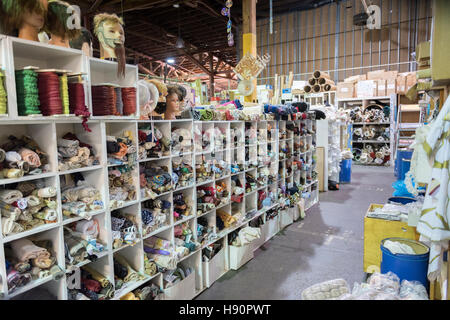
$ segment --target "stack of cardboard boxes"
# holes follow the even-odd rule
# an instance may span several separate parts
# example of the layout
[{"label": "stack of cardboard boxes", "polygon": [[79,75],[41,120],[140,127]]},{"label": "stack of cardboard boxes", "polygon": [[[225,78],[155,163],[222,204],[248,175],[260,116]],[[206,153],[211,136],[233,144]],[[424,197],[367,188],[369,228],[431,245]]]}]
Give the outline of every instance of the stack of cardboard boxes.
[{"label": "stack of cardboard boxes", "polygon": [[359,75],[350,77],[337,84],[337,99],[358,98],[366,98],[388,96],[392,94],[406,94],[409,88],[413,86],[417,81],[415,72],[399,73],[396,71],[391,71],[379,70],[377,71],[369,72],[365,75]]}]

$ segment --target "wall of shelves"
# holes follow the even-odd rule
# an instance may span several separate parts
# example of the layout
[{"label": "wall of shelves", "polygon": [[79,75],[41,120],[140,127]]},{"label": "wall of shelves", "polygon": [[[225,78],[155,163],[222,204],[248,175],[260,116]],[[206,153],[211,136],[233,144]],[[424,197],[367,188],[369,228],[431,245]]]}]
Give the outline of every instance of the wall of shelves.
[{"label": "wall of shelves", "polygon": [[[51,46],[10,37],[0,37],[0,63],[6,72],[6,86],[8,94],[8,114],[0,119],[0,142],[4,142],[9,135],[21,136],[29,135],[49,157],[48,165],[42,173],[10,179],[0,179],[0,188],[13,189],[17,183],[43,181],[46,186],[56,187],[57,220],[53,223],[44,224],[22,232],[8,235],[0,234],[0,290],[3,299],[21,299],[39,288],[44,288],[56,299],[69,300],[68,283],[71,273],[81,267],[92,268],[108,279],[114,285],[114,257],[118,255],[126,259],[129,264],[142,277],[115,290],[111,299],[119,299],[127,293],[145,284],[154,283],[164,291],[163,298],[191,299],[209,287],[216,280],[230,270],[230,260],[235,258],[228,244],[228,234],[261,217],[271,233],[258,242],[261,245],[280,230],[279,218],[269,219],[267,215],[270,210],[280,208],[279,202],[285,189],[298,185],[305,201],[305,210],[310,208],[319,201],[318,184],[314,172],[315,166],[316,120],[277,121],[263,120],[256,122],[234,121],[214,121],[206,122],[184,119],[169,121],[160,120],[150,121],[139,120],[139,110],[132,116],[91,117],[88,122],[91,132],[84,131],[81,119],[72,115],[44,116],[18,116],[16,99],[14,70],[30,65],[45,68],[57,68],[83,73],[87,108],[92,112],[91,86],[106,82],[129,87],[137,87],[138,75],[137,66],[127,65],[125,79],[116,80],[117,63],[85,57],[80,51]],[[62,188],[67,177],[74,173],[81,174],[87,183],[99,191],[103,207],[88,213],[100,224],[97,241],[105,247],[98,253],[95,261],[85,260],[74,265],[69,264],[65,256],[65,243],[71,224],[84,220],[81,216],[63,214]],[[193,233],[194,239],[198,239],[197,228],[199,219],[205,217],[212,228],[212,235],[203,242],[200,247],[177,260],[178,264],[191,267],[194,272],[188,277],[167,290],[162,273],[145,275],[144,242],[152,236],[161,237],[175,244],[175,227],[187,222]],[[34,240],[46,239],[51,241],[58,265],[66,274],[59,280],[53,280],[51,276],[35,280],[13,291],[8,290],[6,266],[4,262],[11,242],[23,238]],[[169,201],[171,205],[164,223],[148,230],[142,219],[142,213],[152,196],[140,185],[140,167],[162,165],[166,166],[170,175],[181,158],[193,168],[193,178],[190,184],[176,186],[172,180],[170,190],[156,194],[153,198]],[[259,181],[254,189],[246,190],[241,203],[229,200],[205,212],[198,211],[197,197],[198,187],[213,186],[223,181],[230,192],[232,179],[237,175],[244,186],[249,178]],[[139,157],[138,130],[148,124],[158,127],[163,135],[172,140],[175,129],[183,129],[188,137],[181,150],[173,144],[166,154],[156,158]],[[59,169],[57,139],[70,131],[82,141],[92,146],[97,162],[90,166],[72,169]],[[129,163],[108,163],[107,136],[120,136],[126,131],[131,132],[135,149]],[[131,173],[135,196],[125,201],[112,201],[110,173],[128,166],[134,167]],[[119,212],[134,217],[137,233],[136,239],[130,243],[115,246],[112,217]],[[226,171],[199,181],[200,173],[197,169],[204,159],[216,159],[226,164]],[[176,220],[173,214],[173,198],[181,192],[192,209],[189,215]],[[202,249],[214,242],[223,242],[222,254],[208,263],[203,262]],[[219,231],[216,220],[218,210],[224,210],[238,218],[236,224]],[[210,142],[208,148],[203,148],[203,141],[196,139],[196,133],[211,129]],[[262,206],[257,199],[261,191],[274,196],[269,206]],[[303,135],[296,135],[288,128],[305,126],[310,133]],[[241,170],[231,172],[231,164],[237,164]],[[280,210],[278,215],[288,214],[288,210]],[[251,246],[251,254],[260,246]],[[297,163],[303,164],[297,170]]]}]

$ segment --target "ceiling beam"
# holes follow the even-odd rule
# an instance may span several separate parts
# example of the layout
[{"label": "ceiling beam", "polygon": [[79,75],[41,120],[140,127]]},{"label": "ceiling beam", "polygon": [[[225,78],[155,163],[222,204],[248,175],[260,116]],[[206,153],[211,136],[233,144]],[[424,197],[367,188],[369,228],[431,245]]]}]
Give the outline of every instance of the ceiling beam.
[{"label": "ceiling beam", "polygon": [[96,0],[93,5],[89,8],[88,13],[92,13],[96,11],[98,7],[102,4],[103,0]]},{"label": "ceiling beam", "polygon": [[145,67],[141,64],[138,64],[138,68],[146,73],[154,76],[157,76],[154,72]]}]

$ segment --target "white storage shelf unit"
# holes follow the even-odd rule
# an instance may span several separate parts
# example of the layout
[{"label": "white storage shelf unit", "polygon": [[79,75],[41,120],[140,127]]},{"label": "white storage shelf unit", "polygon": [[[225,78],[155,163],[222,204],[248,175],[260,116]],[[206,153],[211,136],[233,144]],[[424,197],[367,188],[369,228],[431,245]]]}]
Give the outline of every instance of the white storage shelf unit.
[{"label": "white storage shelf unit", "polygon": [[[8,96],[8,115],[0,120],[0,142],[4,142],[9,134],[19,137],[25,134],[30,135],[49,156],[49,171],[38,175],[0,180],[1,188],[17,182],[44,179],[46,184],[57,188],[58,218],[56,223],[48,224],[20,233],[7,236],[0,235],[0,291],[5,299],[20,298],[22,294],[39,287],[47,289],[57,300],[68,300],[67,280],[73,266],[66,265],[64,250],[64,226],[82,219],[78,217],[63,217],[61,206],[61,180],[67,174],[79,172],[101,192],[104,208],[91,214],[99,221],[100,231],[98,239],[106,247],[95,262],[85,261],[74,268],[88,264],[114,283],[113,257],[116,253],[124,257],[136,271],[144,275],[144,240],[153,235],[167,239],[174,245],[174,226],[187,221],[192,229],[197,231],[196,184],[167,192],[157,197],[171,202],[175,193],[183,192],[192,200],[193,214],[182,221],[175,221],[171,212],[167,224],[148,234],[143,234],[141,211],[146,200],[140,187],[138,165],[149,162],[166,162],[172,171],[172,160],[181,156],[172,149],[170,154],[160,159],[140,159],[133,173],[133,179],[137,190],[135,200],[127,202],[119,208],[110,209],[108,169],[113,166],[107,164],[106,135],[117,135],[126,130],[132,131],[135,145],[138,151],[138,130],[140,125],[151,123],[151,121],[138,120],[139,114],[131,117],[102,117],[88,120],[92,133],[84,132],[79,118],[70,116],[32,117],[18,117],[15,91],[14,68],[32,65],[44,68],[65,68],[75,72],[85,72],[87,106],[91,110],[90,86],[99,82],[114,83],[117,63],[87,58],[77,51],[3,36],[0,40],[0,59],[6,72]],[[279,141],[279,127],[286,128],[286,121],[261,121],[253,124],[264,133],[256,143],[245,146],[245,127],[243,121],[226,121],[196,122],[188,120],[152,121],[168,136],[173,128],[186,128],[194,135],[194,126],[221,127],[226,133],[226,144],[204,151],[183,153],[184,157],[191,157],[193,169],[200,158],[198,154],[218,157],[228,162],[245,163],[245,147],[254,148],[261,153],[267,152],[267,145],[271,144],[274,160],[255,168],[249,168],[237,173],[245,186],[245,172],[256,175],[261,168],[268,167],[275,178],[272,183],[261,186],[256,190],[245,194],[242,203],[236,206],[244,218],[232,227],[220,231],[216,229],[218,236],[178,262],[195,270],[191,277],[167,290],[164,296],[168,299],[178,298],[191,299],[204,290],[230,269],[230,254],[227,235],[238,228],[248,225],[251,220],[261,216],[268,227],[270,235],[264,237],[265,242],[278,232],[278,218],[275,225],[266,218],[266,211],[279,205],[260,208],[251,218],[245,220],[245,214],[257,207],[257,190],[273,192],[277,201],[279,186],[292,186],[294,181],[304,186],[303,192],[309,196],[307,208],[318,202],[317,181],[311,179],[315,136],[299,137],[305,141],[309,149],[290,158],[278,161]],[[47,239],[52,241],[58,264],[68,274],[58,281],[48,278],[36,280],[12,292],[8,291],[5,257],[5,249],[11,241],[25,237],[32,239]],[[93,146],[99,161],[99,165],[58,172],[57,139],[68,132],[73,132],[83,141]],[[111,222],[111,213],[117,210],[137,216],[139,234],[134,244],[113,249]],[[202,249],[215,241],[224,241],[223,257],[218,257],[213,265],[206,266],[201,257]],[[114,300],[144,284],[154,283],[164,290],[163,274],[158,273],[135,283],[129,283],[115,292]],[[136,86],[138,79],[137,66],[127,66],[126,79],[115,83],[126,86]],[[287,174],[287,164],[302,158],[310,165],[308,170]],[[229,188],[232,174],[228,173],[221,177],[211,177],[211,185],[222,180]],[[299,127],[302,122],[309,128],[315,130],[315,121],[307,120],[292,121]],[[215,224],[217,208],[207,213],[208,220]],[[230,131],[232,127],[240,132],[238,141],[232,141]],[[291,136],[283,142],[293,150],[295,136]],[[233,210],[231,202],[220,207],[229,212]],[[270,140],[267,133],[269,123],[272,128]],[[194,169],[194,182],[197,174]],[[252,250],[258,249],[253,245]],[[102,77],[102,73],[109,75]],[[283,170],[279,170],[281,163]]]},{"label": "white storage shelf unit", "polygon": [[395,123],[395,115],[397,108],[397,102],[398,96],[395,94],[389,96],[371,97],[359,98],[337,99],[338,108],[350,109],[359,106],[363,106],[367,107],[370,102],[376,101],[380,101],[383,103],[389,104],[390,108],[390,113],[389,122],[385,123],[353,123],[353,129],[352,136],[355,129],[360,128],[366,126],[380,126],[384,127],[389,126],[390,139],[388,141],[382,142],[375,140],[366,140],[360,141],[352,140],[352,147],[355,148],[355,144],[365,147],[366,145],[379,146],[385,145],[389,145],[390,151],[390,158],[389,165],[393,166],[395,161],[394,148],[396,132]]}]

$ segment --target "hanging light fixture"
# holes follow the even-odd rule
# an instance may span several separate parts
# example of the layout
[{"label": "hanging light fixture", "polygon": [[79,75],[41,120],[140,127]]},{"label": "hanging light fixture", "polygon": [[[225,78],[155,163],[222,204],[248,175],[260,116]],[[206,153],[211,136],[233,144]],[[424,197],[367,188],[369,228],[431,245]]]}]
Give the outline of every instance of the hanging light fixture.
[{"label": "hanging light fixture", "polygon": [[185,45],[184,41],[181,37],[181,33],[180,18],[180,6],[181,5],[177,4],[173,6],[177,8],[178,24],[178,37],[175,46],[177,47],[175,48],[181,49],[185,47]]}]

